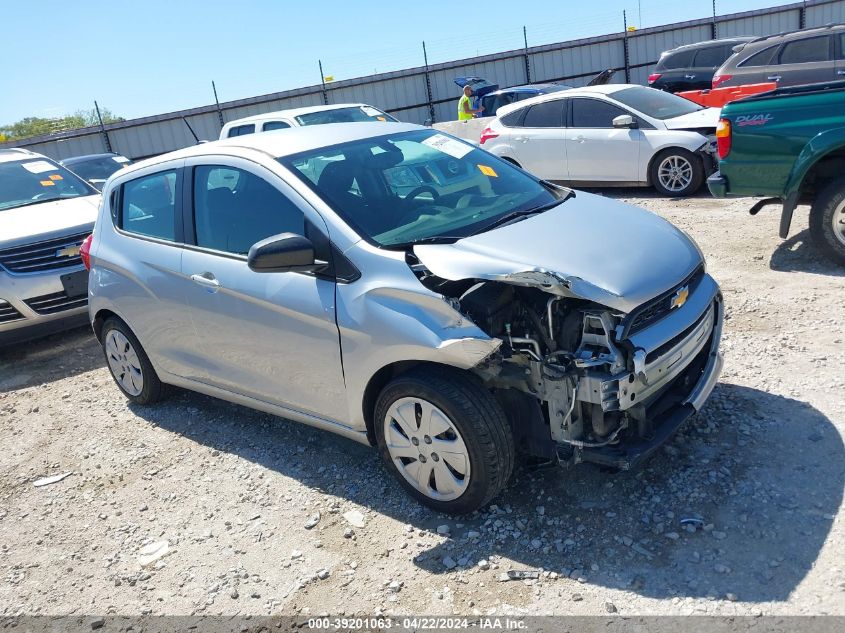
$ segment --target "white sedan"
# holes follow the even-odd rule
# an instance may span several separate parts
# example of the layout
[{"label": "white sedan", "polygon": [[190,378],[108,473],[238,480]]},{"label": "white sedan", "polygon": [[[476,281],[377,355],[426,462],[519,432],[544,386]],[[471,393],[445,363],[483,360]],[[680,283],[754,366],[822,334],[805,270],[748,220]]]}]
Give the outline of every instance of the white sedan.
[{"label": "white sedan", "polygon": [[482,133],[479,142],[482,148],[527,170],[543,179],[585,186],[653,186],[663,195],[680,196],[692,194],[702,186],[707,174],[715,169],[715,130],[721,110],[714,108],[704,108],[683,98],[658,90],[637,85],[615,84],[574,89],[544,95],[500,108],[496,117]]}]

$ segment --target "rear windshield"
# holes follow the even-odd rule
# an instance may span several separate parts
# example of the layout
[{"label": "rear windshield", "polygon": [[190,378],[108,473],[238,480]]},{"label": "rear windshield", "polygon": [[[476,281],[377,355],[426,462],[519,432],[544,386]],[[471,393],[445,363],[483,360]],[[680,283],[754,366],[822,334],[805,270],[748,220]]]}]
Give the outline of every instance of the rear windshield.
[{"label": "rear windshield", "polygon": [[66,169],[48,160],[42,158],[30,160],[0,163],[0,211],[62,199],[66,199],[99,194],[94,188]]},{"label": "rear windshield", "polygon": [[649,117],[661,120],[669,119],[705,109],[691,101],[663,91],[639,86],[635,86],[608,94],[609,97]]},{"label": "rear windshield", "polygon": [[83,178],[90,181],[95,180],[106,180],[114,173],[130,163],[129,160],[121,156],[104,156],[77,162],[66,166],[72,171]]},{"label": "rear windshield", "polygon": [[296,121],[302,126],[336,123],[349,122],[386,121],[396,122],[397,120],[388,114],[376,108],[369,106],[356,106],[315,112],[305,114],[295,117]]}]

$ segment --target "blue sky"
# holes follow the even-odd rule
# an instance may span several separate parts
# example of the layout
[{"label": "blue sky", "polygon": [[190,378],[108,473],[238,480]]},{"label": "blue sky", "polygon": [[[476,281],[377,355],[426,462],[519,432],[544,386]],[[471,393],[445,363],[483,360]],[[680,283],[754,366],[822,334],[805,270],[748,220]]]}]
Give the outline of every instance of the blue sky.
[{"label": "blue sky", "polygon": [[[210,80],[215,79],[221,102],[319,83],[318,59],[322,60],[325,73],[338,80],[422,64],[421,41],[426,40],[430,63],[522,47],[522,25],[528,28],[529,45],[533,45],[622,31],[622,10],[627,10],[629,24],[645,27],[711,15],[711,0],[639,0],[604,0],[600,2],[520,2],[516,0],[435,0],[367,3],[339,0],[285,2],[268,0],[79,0],[3,0],[3,35],[0,39],[0,76],[2,80],[0,123],[10,123],[26,116],[53,117],[92,107],[94,99],[120,116],[131,118],[214,103]],[[782,4],[779,0],[717,0],[717,13],[722,14]]]}]

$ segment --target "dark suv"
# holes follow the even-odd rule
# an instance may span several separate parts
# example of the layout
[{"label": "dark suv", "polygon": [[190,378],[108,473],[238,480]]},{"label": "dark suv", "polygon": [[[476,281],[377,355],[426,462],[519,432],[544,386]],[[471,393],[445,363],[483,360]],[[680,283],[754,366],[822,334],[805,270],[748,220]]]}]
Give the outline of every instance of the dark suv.
[{"label": "dark suv", "polygon": [[776,82],[780,87],[829,82],[845,76],[845,25],[840,24],[779,34],[754,39],[743,46],[735,48],[735,52],[717,71],[712,80],[712,88],[770,82]]},{"label": "dark suv", "polygon": [[654,88],[671,92],[710,89],[714,73],[733,53],[734,46],[746,44],[755,38],[749,37],[736,37],[732,38],[705,41],[672,49],[662,53],[654,72],[648,78],[649,85]]}]

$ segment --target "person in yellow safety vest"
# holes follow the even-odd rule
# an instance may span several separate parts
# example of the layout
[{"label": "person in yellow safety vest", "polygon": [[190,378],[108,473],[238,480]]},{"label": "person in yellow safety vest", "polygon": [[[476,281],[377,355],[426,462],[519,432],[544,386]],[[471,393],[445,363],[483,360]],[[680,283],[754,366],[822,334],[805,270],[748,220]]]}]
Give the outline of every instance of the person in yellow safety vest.
[{"label": "person in yellow safety vest", "polygon": [[476,114],[480,113],[484,108],[480,107],[472,110],[470,98],[472,94],[472,88],[467,84],[463,89],[463,95],[460,99],[458,105],[458,120],[461,121],[471,120],[474,116]]}]

